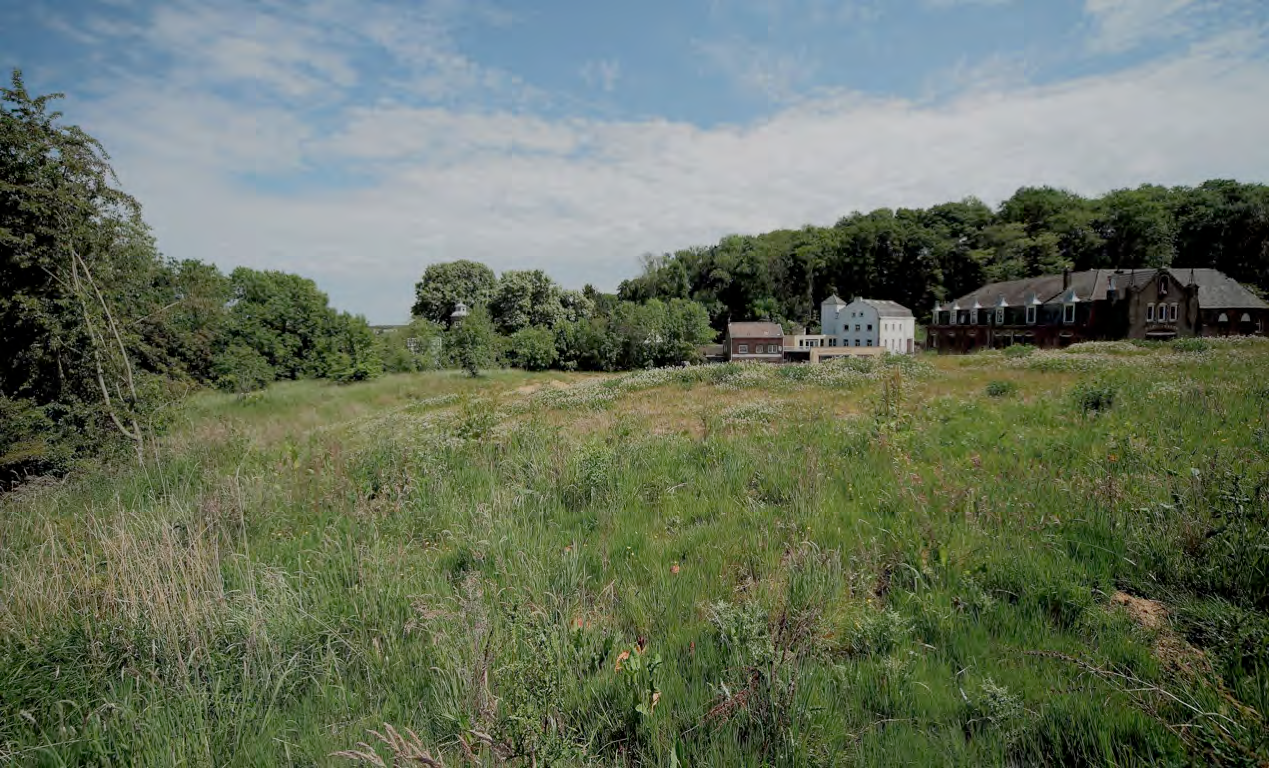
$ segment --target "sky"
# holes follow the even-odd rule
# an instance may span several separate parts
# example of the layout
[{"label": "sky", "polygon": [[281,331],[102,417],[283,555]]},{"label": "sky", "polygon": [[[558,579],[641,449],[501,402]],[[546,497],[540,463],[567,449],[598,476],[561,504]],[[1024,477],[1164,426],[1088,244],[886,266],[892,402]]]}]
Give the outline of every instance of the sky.
[{"label": "sky", "polygon": [[1091,195],[1144,183],[1195,184],[1210,178],[1269,181],[1269,3],[1264,0],[542,0],[60,0],[0,0],[0,67],[21,67],[30,91],[63,91],[65,116],[104,142],[125,189],[137,197],[166,257],[295,272],[313,278],[336,306],[382,324],[407,321],[415,283],[427,264],[465,257],[496,269],[544,269],[565,287],[610,289],[638,272],[640,255],[714,243],[723,235],[830,223],[855,210],[924,206],[974,195],[994,206],[1023,185],[1054,185]]}]

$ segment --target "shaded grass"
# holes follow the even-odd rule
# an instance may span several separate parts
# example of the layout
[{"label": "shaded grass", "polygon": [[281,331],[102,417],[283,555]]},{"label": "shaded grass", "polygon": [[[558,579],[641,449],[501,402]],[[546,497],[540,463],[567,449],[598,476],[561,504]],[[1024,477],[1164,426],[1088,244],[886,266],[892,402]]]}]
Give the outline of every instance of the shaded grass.
[{"label": "shaded grass", "polygon": [[[0,752],[23,764],[333,764],[383,722],[413,729],[431,753],[492,764],[772,764],[1155,765],[1264,760],[1268,673],[1264,560],[1267,398],[1261,395],[1266,350],[1246,345],[1174,354],[1171,350],[1060,352],[1076,364],[1049,364],[1050,353],[927,360],[807,373],[733,366],[600,379],[502,372],[478,381],[431,373],[345,387],[296,382],[251,400],[209,394],[194,401],[157,467],[87,476],[59,489],[7,499],[0,531]],[[1211,660],[1211,671],[1180,675],[1156,656],[1156,634],[1107,604],[1117,588],[1166,603],[1174,629]],[[1084,409],[1074,391],[1096,385],[1116,392],[1106,408]],[[1018,396],[989,398],[987,381],[1010,381]]]}]

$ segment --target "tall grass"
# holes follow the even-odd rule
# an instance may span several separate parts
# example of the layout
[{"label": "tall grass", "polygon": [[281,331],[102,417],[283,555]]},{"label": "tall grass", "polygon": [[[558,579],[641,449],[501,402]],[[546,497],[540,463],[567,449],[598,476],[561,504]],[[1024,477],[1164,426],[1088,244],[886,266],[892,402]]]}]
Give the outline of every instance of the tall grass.
[{"label": "tall grass", "polygon": [[[29,765],[334,765],[421,757],[451,765],[1255,764],[1269,757],[1262,714],[1269,705],[1269,563],[1264,545],[1269,504],[1269,398],[1261,378],[1269,348],[1245,342],[1196,350],[1099,348],[1032,355],[852,362],[815,368],[716,367],[646,372],[604,379],[500,373],[475,382],[433,373],[345,387],[307,383],[277,387],[251,399],[209,394],[189,404],[156,469],[104,469],[59,487],[6,496],[0,524],[0,756]],[[1122,592],[1156,607],[1167,620],[1148,627],[1111,599]]]}]

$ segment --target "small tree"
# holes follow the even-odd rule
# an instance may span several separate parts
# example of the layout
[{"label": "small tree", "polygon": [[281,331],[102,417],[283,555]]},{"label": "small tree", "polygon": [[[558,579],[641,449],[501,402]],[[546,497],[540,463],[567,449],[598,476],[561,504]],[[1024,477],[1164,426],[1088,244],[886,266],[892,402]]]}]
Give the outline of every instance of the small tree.
[{"label": "small tree", "polygon": [[445,339],[446,350],[452,364],[456,365],[473,377],[478,376],[482,367],[488,367],[493,364],[497,356],[498,340],[487,312],[484,307],[478,306],[471,309],[467,317],[457,321],[448,332]]},{"label": "small tree", "polygon": [[534,326],[517,331],[510,337],[507,356],[512,365],[530,371],[541,371],[550,367],[557,361],[557,355],[555,334],[549,329],[539,326]]}]

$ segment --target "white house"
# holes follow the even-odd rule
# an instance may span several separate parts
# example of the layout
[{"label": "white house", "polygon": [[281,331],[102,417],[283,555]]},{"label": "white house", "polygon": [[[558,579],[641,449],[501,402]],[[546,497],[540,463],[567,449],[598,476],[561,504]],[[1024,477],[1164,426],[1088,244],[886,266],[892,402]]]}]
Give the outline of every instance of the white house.
[{"label": "white house", "polygon": [[829,347],[879,347],[896,354],[909,354],[915,350],[915,319],[910,309],[891,301],[856,298],[848,305],[835,295],[825,300],[821,306],[821,319],[822,333],[827,336]]}]

